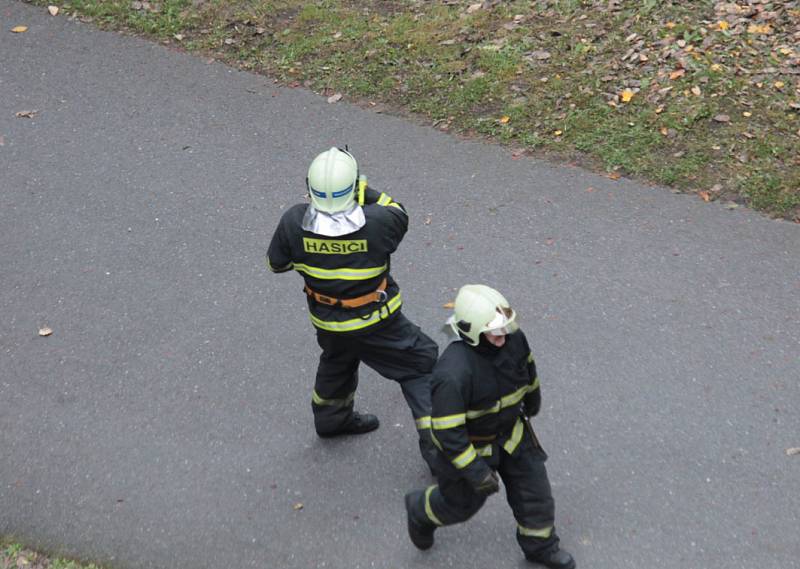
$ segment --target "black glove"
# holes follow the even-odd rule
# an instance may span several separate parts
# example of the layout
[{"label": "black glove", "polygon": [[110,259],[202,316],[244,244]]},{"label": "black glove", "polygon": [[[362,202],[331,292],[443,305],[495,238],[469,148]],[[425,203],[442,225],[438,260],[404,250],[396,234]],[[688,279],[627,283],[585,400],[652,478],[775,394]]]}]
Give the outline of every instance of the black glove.
[{"label": "black glove", "polygon": [[475,486],[475,491],[481,495],[488,496],[499,491],[499,479],[497,474],[494,470],[490,470],[488,474],[481,480],[479,484]]},{"label": "black glove", "polygon": [[380,197],[381,193],[369,187],[364,190],[364,204],[367,205],[376,203]]},{"label": "black glove", "polygon": [[525,416],[529,418],[537,415],[541,406],[541,395],[539,389],[531,393],[527,394],[523,402],[523,412]]}]

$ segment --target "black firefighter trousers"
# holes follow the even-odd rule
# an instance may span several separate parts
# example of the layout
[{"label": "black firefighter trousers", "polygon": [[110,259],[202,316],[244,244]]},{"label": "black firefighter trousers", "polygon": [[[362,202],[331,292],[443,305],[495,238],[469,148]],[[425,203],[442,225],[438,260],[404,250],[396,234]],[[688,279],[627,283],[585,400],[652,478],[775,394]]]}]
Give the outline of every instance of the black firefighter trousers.
[{"label": "black firefighter trousers", "polygon": [[317,331],[317,341],[322,350],[316,377],[312,403],[316,432],[324,434],[334,432],[347,423],[353,412],[353,402],[358,383],[358,366],[362,362],[384,377],[398,382],[415,421],[420,439],[420,449],[423,457],[430,466],[436,459],[436,450],[430,439],[431,389],[430,385],[431,373],[438,356],[438,345],[401,313],[397,313],[390,322],[377,330],[358,335],[347,335]]},{"label": "black firefighter trousers", "polygon": [[[559,539],[554,528],[555,506],[545,466],[547,455],[527,428],[525,434],[515,455],[510,455],[495,444],[493,450],[498,452],[499,457],[489,461],[490,465],[497,470],[504,483],[507,501],[517,522],[517,540],[525,555],[534,557],[558,545]],[[467,521],[482,507],[488,497],[475,492],[472,486],[451,464],[438,468],[437,484],[414,494],[409,515],[418,525],[432,529]],[[447,460],[440,454],[440,460]]]}]

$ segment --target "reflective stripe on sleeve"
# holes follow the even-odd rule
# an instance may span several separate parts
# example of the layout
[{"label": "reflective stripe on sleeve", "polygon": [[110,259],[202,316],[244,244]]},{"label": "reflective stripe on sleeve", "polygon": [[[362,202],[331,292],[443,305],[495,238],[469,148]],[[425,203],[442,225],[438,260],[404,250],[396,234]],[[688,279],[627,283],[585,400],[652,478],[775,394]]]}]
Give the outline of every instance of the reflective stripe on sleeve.
[{"label": "reflective stripe on sleeve", "polygon": [[385,193],[381,193],[381,194],[377,202],[378,205],[385,206],[389,204],[392,200],[390,196],[389,196]]},{"label": "reflective stripe on sleeve", "polygon": [[274,267],[271,263],[267,257],[267,266],[270,271],[276,273],[285,272],[292,269],[294,264],[290,262],[290,263],[283,267]]},{"label": "reflective stripe on sleeve", "polygon": [[399,309],[402,303],[402,298],[400,292],[397,295],[388,301],[385,305],[380,307],[364,318],[356,318],[343,321],[326,321],[320,319],[309,313],[310,320],[315,327],[328,331],[335,332],[347,332],[362,329],[370,326],[385,318]]},{"label": "reflective stripe on sleeve", "polygon": [[472,420],[489,414],[496,413],[500,412],[500,403],[501,402],[497,401],[494,406],[486,409],[476,410],[469,410],[465,413],[468,420]]},{"label": "reflective stripe on sleeve", "polygon": [[539,388],[540,386],[539,378],[537,376],[527,390],[530,392],[532,392]]},{"label": "reflective stripe on sleeve", "polygon": [[518,531],[520,535],[527,537],[532,537],[541,539],[545,539],[550,537],[553,530],[553,526],[549,526],[544,528],[536,529],[532,528],[528,528],[518,524]]},{"label": "reflective stripe on sleeve", "polygon": [[338,399],[326,399],[322,397],[314,390],[312,392],[312,399],[313,403],[320,406],[346,407],[352,405],[353,401],[354,401],[355,391],[349,394],[346,398]]},{"label": "reflective stripe on sleeve", "polygon": [[517,420],[513,428],[511,436],[503,445],[503,447],[508,454],[513,454],[520,442],[522,438],[524,431],[524,425],[521,419],[517,417]]},{"label": "reflective stripe on sleeve", "polygon": [[520,402],[525,395],[529,392],[530,386],[527,385],[518,389],[512,393],[501,398],[500,403],[500,407],[504,409],[505,408],[512,406]]},{"label": "reflective stripe on sleeve", "polygon": [[432,428],[436,430],[440,430],[452,428],[466,424],[466,413],[461,413],[440,417],[432,417],[431,422]]},{"label": "reflective stripe on sleeve", "polygon": [[476,449],[476,453],[480,456],[485,457],[491,457],[492,455],[492,446],[493,445],[489,444],[484,446]]},{"label": "reflective stripe on sleeve", "polygon": [[452,460],[452,462],[457,469],[462,469],[469,465],[470,463],[474,461],[477,455],[474,447],[471,443],[468,448],[463,452],[459,456]]},{"label": "reflective stripe on sleeve", "polygon": [[432,485],[427,488],[424,495],[425,509],[426,514],[430,520],[432,522],[438,526],[444,525],[433,512],[430,502],[430,496],[433,490],[438,486]]},{"label": "reflective stripe on sleeve", "polygon": [[424,416],[426,417],[421,417],[415,420],[416,428],[419,430],[429,429],[431,426],[431,416]]},{"label": "reflective stripe on sleeve", "polygon": [[297,272],[305,274],[311,277],[326,280],[366,280],[378,277],[388,269],[386,264],[376,267],[362,268],[364,269],[350,268],[326,269],[305,264],[296,263],[292,266]]}]

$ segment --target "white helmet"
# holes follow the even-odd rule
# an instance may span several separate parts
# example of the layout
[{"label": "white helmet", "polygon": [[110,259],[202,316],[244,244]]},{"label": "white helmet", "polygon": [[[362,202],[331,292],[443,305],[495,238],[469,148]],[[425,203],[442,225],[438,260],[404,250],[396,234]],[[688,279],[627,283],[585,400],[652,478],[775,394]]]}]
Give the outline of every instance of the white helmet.
[{"label": "white helmet", "polygon": [[319,211],[330,213],[349,210],[355,202],[356,185],[358,177],[358,167],[355,159],[348,151],[333,147],[317,156],[309,167],[306,182],[313,207]]},{"label": "white helmet", "polygon": [[484,285],[464,285],[459,291],[455,300],[454,313],[447,321],[454,333],[471,345],[478,345],[482,333],[489,332],[499,336],[512,333],[518,329],[516,322],[516,314],[503,295],[496,290]]}]

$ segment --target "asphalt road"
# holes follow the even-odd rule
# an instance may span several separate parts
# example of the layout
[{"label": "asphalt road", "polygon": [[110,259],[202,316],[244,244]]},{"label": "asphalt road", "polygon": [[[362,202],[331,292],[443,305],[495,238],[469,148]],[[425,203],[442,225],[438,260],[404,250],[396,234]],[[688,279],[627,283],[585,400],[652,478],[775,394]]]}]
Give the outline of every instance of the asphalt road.
[{"label": "asphalt road", "polygon": [[[520,314],[539,364],[545,406],[535,426],[547,450],[562,543],[585,569],[800,568],[800,458],[784,452],[800,443],[800,226],[645,185],[527,159],[513,160],[508,149],[458,139],[406,121],[339,103],[144,41],[103,32],[12,0],[0,0],[0,483],[0,533],[48,550],[128,568],[473,568],[526,566],[514,539],[515,524],[505,500],[498,495],[469,523],[439,531],[434,550],[418,553],[406,538],[402,495],[430,481],[417,454],[412,421],[396,385],[365,370],[356,405],[381,417],[381,430],[359,439],[320,441],[312,431],[310,393],[318,354],[297,275],[271,275],[262,257],[283,208],[302,199],[308,161],[327,146],[349,144],[373,186],[386,191],[410,209],[413,227],[393,260],[393,271],[404,291],[405,313],[442,344],[439,329],[458,286],[475,281],[503,290]],[[30,27],[23,35],[8,32],[19,23]],[[14,116],[22,110],[38,110],[33,119]],[[54,329],[50,337],[38,337],[42,325]]]}]

